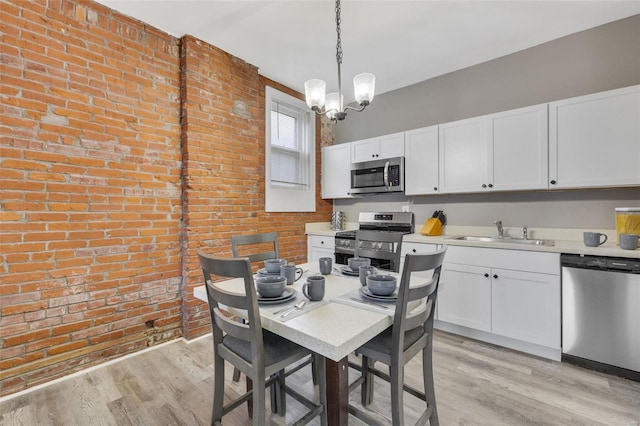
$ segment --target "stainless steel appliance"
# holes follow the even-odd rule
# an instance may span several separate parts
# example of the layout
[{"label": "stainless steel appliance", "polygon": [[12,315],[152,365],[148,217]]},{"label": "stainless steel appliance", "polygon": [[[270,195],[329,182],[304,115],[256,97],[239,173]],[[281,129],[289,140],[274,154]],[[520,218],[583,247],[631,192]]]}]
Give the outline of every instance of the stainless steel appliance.
[{"label": "stainless steel appliance", "polygon": [[561,258],[562,268],[562,359],[576,364],[640,381],[640,259],[619,258],[562,254]]},{"label": "stainless steel appliance", "polygon": [[351,185],[350,194],[371,194],[404,192],[404,157],[396,157],[394,158],[377,160],[352,164],[351,175]]},{"label": "stainless steel appliance", "polygon": [[[368,230],[374,230],[386,232],[398,232],[404,234],[414,233],[414,220],[413,213],[409,212],[361,212],[359,215],[359,229]],[[346,265],[348,259],[354,256],[355,250],[355,245],[356,231],[346,231],[336,233],[335,238],[335,255],[336,263]],[[365,247],[360,248],[376,252],[393,251],[393,247],[388,246],[393,243],[364,241]],[[371,265],[385,269],[392,269],[396,265],[391,265],[390,260],[373,256],[371,259]]]}]

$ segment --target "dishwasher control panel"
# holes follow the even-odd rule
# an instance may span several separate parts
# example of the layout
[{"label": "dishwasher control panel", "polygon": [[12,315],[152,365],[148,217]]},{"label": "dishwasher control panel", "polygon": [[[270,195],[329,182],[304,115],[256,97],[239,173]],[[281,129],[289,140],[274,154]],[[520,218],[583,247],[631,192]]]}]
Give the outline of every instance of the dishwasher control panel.
[{"label": "dishwasher control panel", "polygon": [[590,269],[598,269],[631,273],[636,274],[640,274],[640,259],[596,256],[569,254],[561,254],[561,262],[562,266]]}]

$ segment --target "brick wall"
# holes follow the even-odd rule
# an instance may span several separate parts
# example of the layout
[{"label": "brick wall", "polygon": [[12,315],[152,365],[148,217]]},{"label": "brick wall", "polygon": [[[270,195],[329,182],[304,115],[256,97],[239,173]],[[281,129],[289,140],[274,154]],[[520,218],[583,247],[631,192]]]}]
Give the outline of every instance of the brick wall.
[{"label": "brick wall", "polygon": [[[184,37],[181,56],[183,77],[182,96],[183,109],[184,195],[184,222],[185,230],[183,274],[185,278],[183,318],[185,336],[191,338],[210,330],[208,306],[193,298],[193,288],[204,283],[195,250],[201,248],[211,255],[231,256],[231,235],[276,231],[278,235],[278,248],[281,256],[297,263],[306,261],[307,248],[304,233],[305,223],[328,221],[333,203],[321,200],[319,174],[316,187],[318,191],[316,213],[264,213],[265,111],[265,84],[269,85],[297,97],[301,95],[258,75],[257,68],[216,48],[191,37]],[[246,105],[248,114],[232,113],[234,104],[239,101]],[[324,124],[324,144],[332,140],[332,135]],[[320,170],[320,144],[316,145],[317,170]],[[322,140],[321,125],[317,120],[316,140]]]},{"label": "brick wall", "polygon": [[[194,248],[202,247],[215,254],[230,255],[230,235],[277,230],[282,256],[299,263],[306,258],[305,222],[327,221],[332,205],[318,198],[317,213],[264,213],[264,80],[254,67],[190,36],[179,40],[91,1],[48,0],[0,2],[0,150],[0,394],[8,394],[184,334],[190,338],[210,331],[207,307],[192,297],[193,287],[202,283]],[[328,145],[333,139],[331,127],[325,120],[317,126],[317,139]],[[247,104],[251,118],[231,113],[235,100]]]}]

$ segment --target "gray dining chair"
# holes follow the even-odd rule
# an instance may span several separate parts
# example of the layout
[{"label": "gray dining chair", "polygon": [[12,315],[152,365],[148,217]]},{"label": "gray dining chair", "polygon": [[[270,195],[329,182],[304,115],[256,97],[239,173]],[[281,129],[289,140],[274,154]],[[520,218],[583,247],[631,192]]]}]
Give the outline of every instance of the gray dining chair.
[{"label": "gray dining chair", "polygon": [[[276,231],[275,232],[264,233],[245,235],[236,235],[231,237],[232,253],[233,257],[248,257],[251,263],[258,262],[266,260],[279,258],[277,235]],[[235,367],[233,374],[233,381],[238,382],[240,379],[240,371]],[[258,250],[267,250],[265,251],[256,251]]]},{"label": "gray dining chair", "polygon": [[[403,234],[399,232],[365,230],[356,230],[355,256],[381,259],[389,261],[390,266],[388,269],[394,272],[399,272],[401,257],[401,253]],[[365,241],[372,242],[392,243],[392,251],[385,252],[378,250],[373,251],[367,248],[360,247]]]},{"label": "gray dining chair", "polygon": [[[349,364],[362,372],[361,376],[348,387],[351,391],[361,386],[361,401],[363,406],[369,405],[373,400],[373,383],[374,375],[391,383],[391,412],[393,425],[404,425],[404,415],[403,390],[426,402],[426,408],[416,424],[424,425],[429,421],[430,426],[435,426],[439,424],[435,395],[432,362],[432,348],[434,312],[442,264],[447,250],[445,246],[440,250],[427,254],[406,254],[393,321],[393,325],[360,347],[357,352],[362,355],[362,366]],[[404,384],[404,365],[422,351],[422,361],[424,393]],[[370,425],[382,425],[379,420],[360,408],[350,404],[349,412]],[[373,364],[377,361],[389,366],[389,375],[377,369]],[[432,271],[433,276],[426,278],[423,271]],[[415,272],[423,272],[422,274],[412,274]]]},{"label": "gray dining chair", "polygon": [[[265,260],[279,258],[277,233],[274,232],[232,236],[231,239],[233,257],[248,257],[251,263],[264,261]],[[304,364],[312,363],[312,378],[314,385],[318,384],[318,371],[313,357]],[[240,378],[240,371],[234,368],[233,381],[238,382]],[[258,250],[267,250],[265,251],[256,251]]]},{"label": "gray dining chair", "polygon": [[[275,334],[262,329],[256,291],[249,258],[219,258],[210,256],[197,250],[205,281],[213,332],[214,362],[214,388],[212,418],[211,425],[220,425],[224,415],[252,398],[253,425],[264,425],[266,421],[265,404],[265,387],[277,381],[280,394],[278,397],[284,401],[287,393],[295,398],[310,409],[296,424],[306,424],[320,414],[322,426],[327,424],[326,399],[325,360],[318,355],[318,367],[321,373],[319,380],[319,403],[313,402],[285,384],[284,368],[314,354],[311,351]],[[241,371],[253,382],[253,388],[235,400],[224,406],[224,392],[225,388],[224,369],[225,360]],[[235,278],[243,278],[245,295],[226,291],[212,282],[212,277]],[[220,310],[220,305],[235,309],[246,311],[248,320],[245,324],[231,319]]]}]

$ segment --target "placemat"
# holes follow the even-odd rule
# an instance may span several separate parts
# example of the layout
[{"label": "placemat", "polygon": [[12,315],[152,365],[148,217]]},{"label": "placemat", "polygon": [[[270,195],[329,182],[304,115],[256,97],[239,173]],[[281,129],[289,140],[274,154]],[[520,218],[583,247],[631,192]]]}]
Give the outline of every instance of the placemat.
[{"label": "placemat", "polygon": [[[286,322],[321,306],[328,303],[328,300],[324,299],[320,301],[310,301],[299,292],[294,302],[288,302],[280,305],[262,306],[260,308],[264,315],[267,315],[280,322]],[[291,313],[284,318],[281,318],[282,313],[286,312],[286,309],[292,308],[303,300],[308,301],[302,309],[295,309],[295,311]],[[274,314],[279,311],[281,312]]]},{"label": "placemat", "polygon": [[356,289],[333,300],[335,302],[349,305],[363,309],[377,312],[391,316],[393,316],[395,312],[395,304],[391,303],[388,303],[372,301],[362,296],[359,289]]}]

